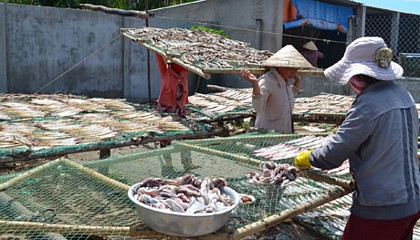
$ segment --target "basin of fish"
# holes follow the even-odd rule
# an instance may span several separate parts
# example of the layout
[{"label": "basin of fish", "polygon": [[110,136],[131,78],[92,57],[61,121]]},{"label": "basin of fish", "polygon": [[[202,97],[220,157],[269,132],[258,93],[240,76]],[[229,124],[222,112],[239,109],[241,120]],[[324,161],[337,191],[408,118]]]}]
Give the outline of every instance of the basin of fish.
[{"label": "basin of fish", "polygon": [[174,179],[150,178],[131,186],[128,192],[128,196],[135,205],[137,213],[143,223],[158,232],[170,235],[184,237],[191,237],[200,236],[212,233],[224,226],[232,216],[232,211],[237,208],[240,202],[240,195],[234,190],[227,186],[227,181],[222,178],[207,178],[200,179],[191,174]]}]

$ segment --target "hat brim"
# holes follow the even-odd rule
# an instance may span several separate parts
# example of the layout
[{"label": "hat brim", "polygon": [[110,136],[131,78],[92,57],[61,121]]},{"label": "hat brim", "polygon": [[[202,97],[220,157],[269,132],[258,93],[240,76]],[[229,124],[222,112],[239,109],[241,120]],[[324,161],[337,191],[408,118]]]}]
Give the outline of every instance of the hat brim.
[{"label": "hat brim", "polygon": [[364,75],[369,76],[376,79],[386,81],[390,81],[398,79],[402,77],[404,71],[402,67],[398,64],[392,61],[390,65],[387,69],[380,68],[376,63],[372,61],[362,62],[351,62],[340,60],[340,61],[328,68],[324,70],[324,74],[327,78],[331,80],[336,81],[340,84],[345,85],[350,79],[352,77],[356,75]]},{"label": "hat brim", "polygon": [[291,45],[286,45],[286,46],[282,48],[269,58],[261,64],[262,66],[267,67],[286,67],[290,68],[307,69],[312,69],[314,68],[300,52]]},{"label": "hat brim", "polygon": [[310,41],[311,42],[308,42],[302,46],[304,48],[308,50],[317,51],[318,49],[314,42]]}]

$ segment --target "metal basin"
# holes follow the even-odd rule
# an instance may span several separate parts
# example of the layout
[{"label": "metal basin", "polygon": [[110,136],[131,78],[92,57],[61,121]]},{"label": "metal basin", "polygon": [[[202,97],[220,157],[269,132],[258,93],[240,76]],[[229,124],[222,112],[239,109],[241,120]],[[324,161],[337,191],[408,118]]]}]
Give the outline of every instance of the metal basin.
[{"label": "metal basin", "polygon": [[135,191],[140,183],[134,184],[136,185],[131,186],[128,192],[128,197],[135,203],[137,212],[142,222],[151,228],[158,232],[170,235],[185,237],[189,237],[200,236],[212,233],[216,231],[225,225],[231,217],[231,212],[239,205],[240,197],[236,191],[228,187],[224,187],[222,191],[226,194],[233,200],[234,204],[225,210],[213,213],[191,214],[181,213],[163,210],[149,206],[138,201],[134,197]]}]

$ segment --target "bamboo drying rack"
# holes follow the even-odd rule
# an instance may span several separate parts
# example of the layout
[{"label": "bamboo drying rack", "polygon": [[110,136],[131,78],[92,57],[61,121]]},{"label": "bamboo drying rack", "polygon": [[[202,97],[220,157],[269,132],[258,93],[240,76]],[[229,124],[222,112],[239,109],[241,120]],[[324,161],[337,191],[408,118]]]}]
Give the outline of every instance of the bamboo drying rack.
[{"label": "bamboo drying rack", "polygon": [[[337,186],[327,192],[326,194],[311,201],[305,202],[292,208],[270,216],[262,220],[249,224],[238,229],[233,229],[225,227],[214,233],[200,237],[190,238],[193,239],[211,240],[234,239],[241,239],[269,228],[286,220],[308,211],[326,203],[346,195],[353,190],[349,182],[347,185],[344,180]],[[35,229],[43,229],[45,233],[68,234],[76,231],[80,234],[91,235],[100,235],[105,236],[110,234],[115,235],[134,237],[142,237],[163,239],[168,237],[168,235],[156,232],[146,227],[142,224],[128,227],[102,226],[94,226],[63,224],[55,224],[25,221],[10,221],[0,220],[0,226],[9,230],[32,231]],[[65,158],[59,158],[59,159],[49,162],[8,180],[0,185],[0,192],[1,192],[38,173],[44,170],[61,164],[65,164],[80,170],[82,172],[110,186],[118,188],[124,191],[128,191],[129,186],[117,181],[80,164]],[[243,158],[236,156],[238,160],[252,164],[260,163],[260,161],[249,158]],[[322,181],[326,179],[330,184],[332,179],[328,180],[328,175],[318,179],[318,181]],[[317,176],[316,171],[310,175]],[[204,149],[193,149],[201,152]],[[211,154],[216,154],[212,150]]]},{"label": "bamboo drying rack", "polygon": [[170,59],[177,64],[182,66],[188,70],[192,72],[205,79],[210,79],[212,73],[223,74],[238,74],[242,69],[246,69],[253,73],[257,74],[261,74],[267,71],[266,67],[258,66],[250,66],[244,65],[240,67],[236,68],[201,68],[197,66],[183,61],[178,57],[174,55],[169,55],[164,52],[148,41],[147,39],[141,38],[130,32],[135,29],[131,28],[121,28],[120,31],[124,36],[152,51],[166,58]]}]

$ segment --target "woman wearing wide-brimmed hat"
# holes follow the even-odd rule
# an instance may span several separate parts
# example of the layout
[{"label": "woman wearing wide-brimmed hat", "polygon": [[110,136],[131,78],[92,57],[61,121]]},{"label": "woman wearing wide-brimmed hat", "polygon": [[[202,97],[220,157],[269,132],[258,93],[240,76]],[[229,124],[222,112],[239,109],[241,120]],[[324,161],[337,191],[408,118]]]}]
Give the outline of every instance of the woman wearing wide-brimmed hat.
[{"label": "woman wearing wide-brimmed hat", "polygon": [[[246,70],[241,71],[240,76],[251,83],[253,88],[252,104],[256,114],[255,127],[260,129],[273,130],[284,133],[293,133],[293,128],[292,113],[294,105],[294,94],[299,91],[299,87],[301,79],[297,72],[298,69],[306,69],[315,68],[291,45],[287,45],[281,49],[263,63],[263,66],[271,68],[258,79],[253,74]],[[292,85],[288,80],[293,78],[296,80]]]},{"label": "woman wearing wide-brimmed hat", "polygon": [[306,151],[299,153],[295,160],[295,165],[302,169],[308,168],[312,166],[323,169],[332,169],[341,165],[348,158],[351,172],[356,184],[351,211],[342,239],[347,240],[374,239],[387,240],[412,239],[413,228],[420,216],[420,180],[417,153],[417,144],[419,128],[418,114],[412,97],[406,89],[397,85],[394,80],[401,78],[403,71],[401,66],[392,61],[393,55],[392,50],[386,46],[383,39],[378,37],[363,37],[355,40],[347,47],[342,59],[338,62],[324,71],[327,77],[341,84],[349,84],[357,95],[355,100],[347,114],[346,118],[336,133],[323,146],[310,151]]}]

